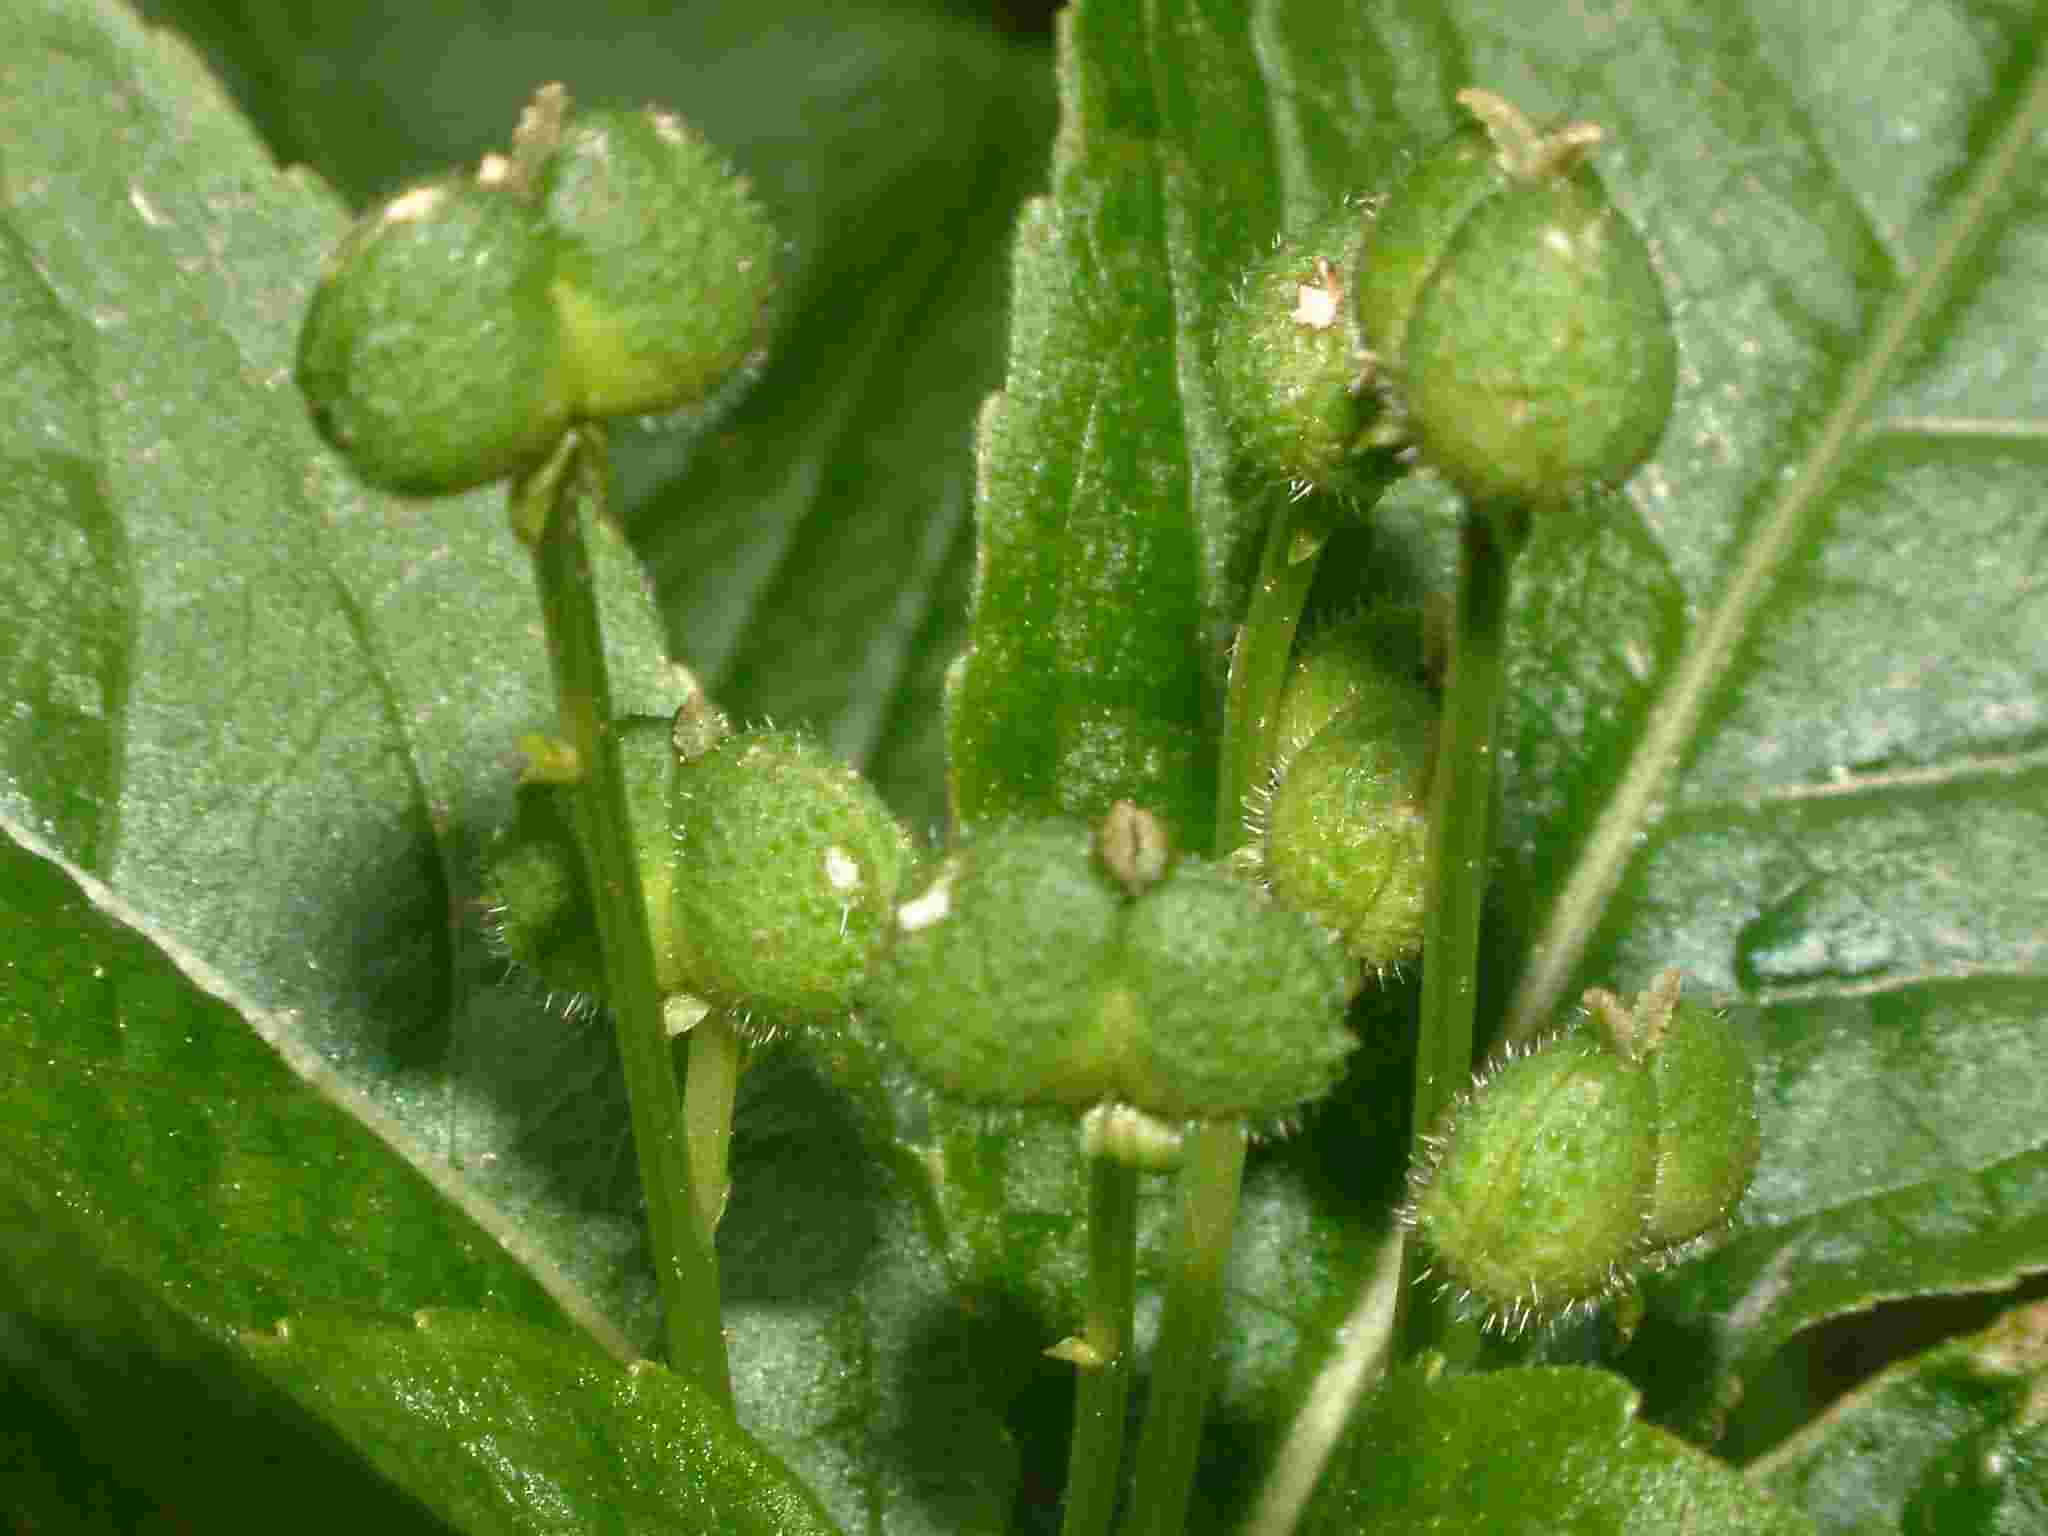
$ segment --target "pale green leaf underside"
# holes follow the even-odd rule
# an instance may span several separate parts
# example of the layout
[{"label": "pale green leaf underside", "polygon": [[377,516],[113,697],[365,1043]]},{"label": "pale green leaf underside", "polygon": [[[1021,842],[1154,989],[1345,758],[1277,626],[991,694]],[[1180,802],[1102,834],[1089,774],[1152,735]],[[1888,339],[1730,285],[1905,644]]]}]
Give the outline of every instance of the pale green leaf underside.
[{"label": "pale green leaf underside", "polygon": [[[470,1168],[472,1197],[504,1206],[580,1283],[620,1319],[617,1218],[576,1217],[549,1196],[544,1172],[492,1154],[511,1151],[496,1105],[502,1085],[476,1037],[502,1038],[489,967],[455,946],[448,918],[472,898],[474,855],[516,778],[515,737],[553,717],[530,577],[495,492],[421,504],[365,495],[313,436],[289,376],[298,315],[320,261],[346,222],[335,199],[306,178],[281,176],[182,47],[100,6],[11,0],[0,77],[0,171],[12,292],[41,291],[71,344],[78,389],[58,397],[18,374],[7,385],[18,437],[83,444],[73,548],[94,562],[88,574],[11,557],[20,632],[51,658],[44,675],[94,681],[28,706],[31,730],[11,740],[0,804],[15,837],[65,857],[103,880],[141,925],[209,968],[246,1008],[275,1020],[288,1050],[325,1064],[405,1130],[409,1157]],[[628,707],[656,708],[673,687],[664,676],[657,626],[623,546],[602,539],[615,675]],[[98,733],[95,773],[81,774],[77,754],[41,750],[45,715],[56,733]]]}]

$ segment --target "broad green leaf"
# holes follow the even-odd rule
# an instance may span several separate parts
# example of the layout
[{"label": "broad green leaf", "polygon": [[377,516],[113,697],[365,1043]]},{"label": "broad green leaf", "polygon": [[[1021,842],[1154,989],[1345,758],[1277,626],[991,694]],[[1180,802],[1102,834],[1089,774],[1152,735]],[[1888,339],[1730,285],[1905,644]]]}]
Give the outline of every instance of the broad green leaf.
[{"label": "broad green leaf", "polygon": [[526,1321],[566,1329],[569,1321],[519,1260],[382,1139],[393,1126],[280,1031],[277,1018],[245,1013],[207,992],[130,925],[134,916],[94,881],[87,895],[59,868],[8,842],[0,845],[0,1061],[0,1161],[6,1185],[34,1203],[91,1223],[92,1239],[81,1273],[108,1266],[219,1326],[260,1327],[299,1307],[347,1304],[392,1311],[425,1304],[504,1309]]},{"label": "broad green leaf", "polygon": [[1505,1536],[1567,1531],[1583,1536],[1605,1533],[1796,1533],[1813,1529],[1804,1515],[1757,1492],[1730,1468],[1661,1430],[1635,1420],[1636,1394],[1620,1378],[1584,1368],[1528,1368],[1473,1375],[1437,1374],[1426,1366],[1397,1371],[1364,1404],[1340,1444],[1299,1529],[1307,1536],[1370,1531],[1391,1536],[1450,1529],[1483,1529]]},{"label": "broad green leaf", "polygon": [[[511,792],[513,736],[551,714],[528,575],[495,496],[427,506],[363,496],[310,436],[288,377],[303,295],[343,223],[336,200],[302,178],[280,178],[177,46],[83,5],[8,7],[7,222],[20,280],[7,289],[7,346],[28,361],[10,398],[28,452],[56,444],[85,463],[66,568],[29,558],[7,564],[51,698],[7,740],[10,832],[103,876],[129,918],[211,969],[305,1072],[333,1070],[366,1098],[406,1154],[517,1245],[585,1323],[619,1350],[652,1334],[652,1299],[606,1025],[507,979],[479,942],[473,861]],[[996,241],[1046,94],[1027,56],[964,30],[873,15],[847,18],[862,42],[800,26],[759,61],[765,78],[805,77],[855,126],[880,79],[928,80],[922,144],[880,120],[861,130],[891,153],[859,155],[799,223],[799,338],[776,412],[806,457],[789,469],[808,534],[784,547],[838,574],[875,547],[890,555],[889,581],[861,601],[886,609],[862,692],[819,711],[835,737],[895,754],[897,783],[934,814],[937,670],[953,648],[931,571],[960,561],[965,439],[976,357],[990,349],[1000,266],[938,241],[910,268],[891,257],[905,226],[961,199]],[[1041,1347],[1035,1331],[967,1329],[946,1365],[927,1356],[931,1330],[952,1328],[954,1276],[936,1261],[910,1194],[846,1144],[802,1136],[741,1172],[735,1210],[760,1210],[730,1288],[743,1406],[864,1529],[1000,1529],[1017,1471],[998,1404],[973,1388],[935,1389]],[[670,687],[628,562],[610,552],[624,706],[658,709]],[[884,299],[853,379],[825,357],[845,333],[845,304]],[[865,1198],[806,1203],[818,1154],[839,1159]],[[729,487],[731,538],[730,558],[759,561],[758,509]],[[946,382],[918,403],[926,424],[906,438],[889,400],[930,373]],[[323,1292],[310,1299],[382,1306],[474,1301],[423,1286],[392,1297]],[[822,1269],[795,1262],[785,1220],[801,1210],[824,1236]],[[933,482],[869,474],[887,462],[954,485],[952,523],[925,516]],[[885,41],[881,74],[835,78],[815,66],[836,47],[865,60]],[[505,106],[488,131],[499,139],[535,74],[525,65],[491,84]],[[848,246],[839,225],[874,192],[895,211]],[[725,645],[752,631],[753,587],[732,582]],[[976,83],[1008,82],[1017,110],[975,115]],[[128,116],[42,111],[41,91],[74,103],[119,101]],[[935,701],[918,711],[886,702],[897,675]],[[783,190],[811,181],[817,168],[784,149]],[[28,505],[18,550],[47,546]],[[852,1111],[831,1100],[813,1123],[844,1128]],[[212,614],[227,640],[181,631]],[[97,782],[71,759],[113,758]],[[654,465],[685,440],[641,444]],[[929,546],[904,567],[905,528]],[[911,332],[924,360],[898,375]],[[887,504],[894,529],[858,509]],[[156,581],[124,601],[119,581]]]},{"label": "broad green leaf", "polygon": [[538,82],[557,78],[589,100],[661,101],[691,120],[747,174],[789,241],[783,328],[763,376],[708,433],[667,422],[615,438],[628,521],[653,573],[677,653],[735,716],[811,726],[866,770],[911,825],[937,829],[944,816],[939,704],[944,667],[962,647],[971,558],[969,435],[973,410],[1000,378],[1010,228],[1019,196],[1041,182],[1053,101],[1042,47],[896,3],[650,7],[637,0],[597,0],[570,10],[533,2],[509,10],[456,0],[398,9],[333,5],[303,16],[236,0],[176,0],[147,7],[189,29],[283,161],[312,164],[355,204],[493,148]]},{"label": "broad green leaf", "polygon": [[[552,1259],[631,1328],[613,1265],[625,1222],[577,1212],[547,1185],[557,1175],[512,1157],[504,1100],[515,1082],[499,1054],[517,1035],[480,956],[450,921],[474,891],[474,851],[511,792],[514,737],[553,716],[529,575],[496,495],[411,504],[364,495],[313,436],[289,378],[296,323],[313,274],[345,223],[335,199],[304,178],[281,177],[183,49],[106,7],[13,0],[0,89],[11,315],[36,302],[69,337],[75,384],[44,396],[37,373],[8,375],[8,413],[25,439],[87,442],[70,560],[9,564],[29,651],[76,681],[66,694],[21,698],[12,714],[34,749],[12,751],[0,803],[15,838],[62,855],[105,882],[135,923],[210,969],[250,1015],[269,1018],[293,1058],[323,1065],[403,1128],[397,1138],[422,1165],[470,1164],[465,1199],[505,1206]],[[622,548],[611,547],[604,572],[619,693],[646,709],[670,694],[652,616]],[[75,750],[42,750],[79,735],[81,715],[106,735],[97,778],[74,780]]]},{"label": "broad green leaf", "polygon": [[1807,1510],[1821,1533],[2013,1533],[2040,1528],[2048,1514],[2048,1434],[2041,1411],[2048,1388],[2048,1304],[2036,1303],[2013,1310],[1983,1332],[1936,1348],[1898,1364],[1860,1387],[1764,1460],[1748,1467],[1746,1476],[1784,1501]]},{"label": "broad green leaf", "polygon": [[823,1536],[834,1529],[807,1491],[699,1390],[650,1361],[626,1368],[596,1352],[566,1352],[558,1339],[499,1316],[434,1309],[401,1321],[319,1313],[290,1316],[267,1333],[242,1335],[240,1349],[308,1411],[343,1433],[378,1473],[461,1532],[703,1532],[708,1536]]}]

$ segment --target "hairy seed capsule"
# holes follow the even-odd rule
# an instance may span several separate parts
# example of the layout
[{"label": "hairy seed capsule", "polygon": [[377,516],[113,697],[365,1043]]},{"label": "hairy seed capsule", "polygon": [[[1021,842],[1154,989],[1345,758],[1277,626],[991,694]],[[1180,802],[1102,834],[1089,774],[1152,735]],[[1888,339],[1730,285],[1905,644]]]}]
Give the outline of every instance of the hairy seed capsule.
[{"label": "hairy seed capsule", "polygon": [[1654,1249],[1671,1249],[1726,1225],[1748,1188],[1761,1156],[1761,1135],[1749,1056],[1727,1017],[1693,1002],[1679,1001],[1647,1061],[1657,1095],[1657,1173],[1645,1223],[1644,1243]]},{"label": "hairy seed capsule", "polygon": [[[572,797],[586,791],[573,779],[569,782],[525,782],[517,789],[513,818],[495,837],[485,855],[484,886],[495,939],[509,957],[557,993],[601,1000],[609,990],[584,863],[573,826]],[[685,987],[681,949],[671,901],[673,860],[668,825],[670,782],[674,764],[669,722],[655,717],[626,717],[615,725],[638,863],[656,959],[657,982],[665,993]]]},{"label": "hairy seed capsule", "polygon": [[1434,1162],[1417,1172],[1411,1217],[1448,1282],[1483,1302],[1506,1327],[1541,1319],[1603,1295],[1638,1252],[1643,1212],[1655,1176],[1654,1093],[1649,1073],[1582,1037],[1565,1037],[1498,1066],[1449,1113]]},{"label": "hairy seed capsule", "polygon": [[947,859],[934,880],[898,909],[894,934],[865,992],[869,1009],[913,1063],[941,1090],[970,1102],[1088,1106],[1113,1097],[1100,1039],[1106,998],[1117,982],[1117,944],[1124,897],[1094,856],[1092,830],[1076,821],[1005,822],[984,828]]},{"label": "hairy seed capsule", "polygon": [[367,483],[406,494],[447,494],[502,479],[542,459],[569,423],[573,382],[553,301],[554,239],[527,203],[502,187],[453,178],[413,187],[363,216],[327,263],[300,333],[296,374],[317,429]]},{"label": "hairy seed capsule", "polygon": [[1369,388],[1364,349],[1349,289],[1364,236],[1364,209],[1347,203],[1297,237],[1283,238],[1247,272],[1216,340],[1217,381],[1243,457],[1258,474],[1297,488],[1349,489],[1373,446],[1371,429],[1379,415],[1379,397]]},{"label": "hairy seed capsule", "polygon": [[689,991],[716,1003],[814,1016],[849,1008],[890,920],[895,895],[911,859],[910,839],[873,790],[855,771],[803,737],[777,731],[744,731],[681,763],[674,778],[674,906],[680,931],[687,936]]},{"label": "hairy seed capsule", "polygon": [[1343,1022],[1356,977],[1337,944],[1315,922],[1263,899],[1255,887],[1215,865],[1184,857],[1160,885],[1132,905],[1124,933],[1124,959],[1138,1024],[1125,1043],[1116,1096],[1158,1115],[1201,1118],[1274,1116],[1329,1091],[1356,1041]]},{"label": "hairy seed capsule", "polygon": [[1361,325],[1422,456],[1476,503],[1554,504],[1593,486],[1624,480],[1655,448],[1669,417],[1676,380],[1676,344],[1668,308],[1643,238],[1614,208],[1583,155],[1600,134],[1584,123],[1539,135],[1513,107],[1488,91],[1465,91],[1459,97],[1483,122],[1483,133],[1468,129],[1424,159],[1388,199],[1370,235],[1358,297]]},{"label": "hairy seed capsule", "polygon": [[1370,609],[1311,638],[1291,670],[1278,713],[1285,749],[1261,817],[1257,849],[1262,876],[1280,903],[1309,914],[1338,933],[1354,959],[1376,972],[1419,954],[1426,892],[1427,803],[1438,712],[1434,694],[1423,680],[1421,624],[1414,610]]},{"label": "hairy seed capsule", "polygon": [[1093,833],[1075,822],[1016,822],[983,830],[952,857],[930,888],[898,909],[896,935],[866,994],[872,1014],[925,1075],[957,1098],[1005,1104],[1125,1105],[1164,1120],[1277,1114],[1328,1088],[1354,1042],[1342,1022],[1353,976],[1334,942],[1313,921],[1270,905],[1254,887],[1201,860],[1184,857],[1132,895],[1092,855]]},{"label": "hairy seed capsule", "polygon": [[560,241],[553,293],[565,327],[579,413],[592,417],[665,411],[701,402],[763,346],[768,301],[776,287],[780,243],[746,186],[704,140],[672,114],[651,110],[583,112],[568,121],[541,171],[539,195],[544,217]]}]

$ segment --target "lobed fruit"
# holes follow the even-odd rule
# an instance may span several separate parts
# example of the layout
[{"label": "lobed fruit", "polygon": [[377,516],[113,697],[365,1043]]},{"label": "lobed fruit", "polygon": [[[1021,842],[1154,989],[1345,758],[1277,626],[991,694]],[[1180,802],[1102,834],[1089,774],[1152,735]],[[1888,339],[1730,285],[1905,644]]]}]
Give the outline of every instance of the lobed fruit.
[{"label": "lobed fruit", "polygon": [[1434,1252],[1447,1283],[1485,1303],[1511,1328],[1595,1300],[1613,1288],[1618,1272],[1637,1251],[1647,1193],[1655,1174],[1655,1092],[1648,1073],[1583,1037],[1560,1037],[1540,1049],[1505,1060],[1456,1106],[1434,1162],[1417,1179],[1409,1219]]},{"label": "lobed fruit", "polygon": [[1258,473],[1296,488],[1352,489],[1372,448],[1381,404],[1369,385],[1366,355],[1349,289],[1364,239],[1365,210],[1348,202],[1295,238],[1283,238],[1247,272],[1218,335],[1215,354],[1220,395],[1244,459]]},{"label": "lobed fruit", "polygon": [[779,240],[745,183],[703,139],[671,113],[652,110],[584,112],[567,123],[540,173],[539,204],[542,217],[558,238],[552,294],[566,334],[578,413],[591,418],[664,411],[702,401],[760,350],[778,263]]},{"label": "lobed fruit", "polygon": [[[484,858],[484,889],[495,941],[505,954],[556,992],[575,998],[602,999],[607,991],[604,963],[580,845],[574,829],[572,797],[581,791],[577,783],[527,781],[517,788],[512,819],[493,838]],[[671,897],[673,878],[668,815],[673,756],[670,721],[653,717],[625,717],[614,725],[655,956],[657,982],[666,993],[685,989],[687,981]]]},{"label": "lobed fruit", "polygon": [[543,458],[570,422],[573,376],[550,291],[554,270],[554,239],[529,204],[501,186],[454,177],[411,188],[363,217],[325,265],[298,339],[297,378],[318,431],[371,484],[408,494],[447,494],[518,473]]},{"label": "lobed fruit", "polygon": [[1644,1242],[1655,1249],[1674,1249],[1724,1225],[1750,1185],[1761,1155],[1761,1131],[1756,1107],[1753,1071],[1747,1052],[1726,1016],[1692,1002],[1679,1000],[1648,1060],[1658,1097],[1657,1170],[1646,1219]]},{"label": "lobed fruit", "polygon": [[488,156],[474,178],[447,178],[407,190],[362,217],[326,264],[301,331],[296,374],[316,427],[366,482],[404,494],[449,494],[532,469],[576,421],[697,404],[759,351],[776,273],[777,241],[743,182],[676,118],[663,112],[598,111],[572,117],[560,87],[547,87],[524,118],[513,157]]},{"label": "lobed fruit", "polygon": [[802,1014],[836,1013],[849,1007],[890,920],[898,887],[911,861],[911,839],[858,772],[801,736],[769,729],[735,733],[678,765],[673,780],[673,904],[679,930],[688,936],[684,964],[691,992],[721,1005]]},{"label": "lobed fruit", "polygon": [[1590,486],[1621,481],[1654,452],[1670,413],[1676,382],[1676,343],[1668,308],[1645,241],[1616,210],[1583,155],[1601,135],[1584,123],[1539,135],[1513,106],[1487,91],[1467,90],[1458,98],[1478,120],[1422,159],[1389,197],[1370,231],[1357,293],[1360,327],[1421,455],[1475,503],[1538,506],[1568,500]]},{"label": "lobed fruit", "polygon": [[1621,1284],[1634,1269],[1668,1262],[1681,1247],[1726,1222],[1746,1191],[1761,1151],[1751,1071],[1742,1043],[1724,1017],[1680,999],[1678,972],[1666,971],[1630,1006],[1604,991],[1589,991],[1584,1001],[1594,1028],[1578,1027],[1530,1053],[1510,1054],[1450,1109],[1429,1140],[1432,1155],[1412,1172],[1409,1220],[1429,1244],[1448,1283],[1486,1305],[1501,1325],[1519,1327],[1589,1302]]},{"label": "lobed fruit", "polygon": [[1255,822],[1253,851],[1266,884],[1281,904],[1310,915],[1337,933],[1354,959],[1375,972],[1400,964],[1420,953],[1427,886],[1427,805],[1438,715],[1435,696],[1424,680],[1420,615],[1413,609],[1369,609],[1312,637],[1292,666],[1277,712],[1284,752]]},{"label": "lobed fruit", "polygon": [[1254,888],[1202,860],[1182,857],[1133,895],[1096,858],[1091,828],[1056,820],[1007,823],[984,829],[952,856],[928,890],[899,909],[896,934],[868,989],[869,1010],[914,1063],[941,1090],[970,1101],[1009,1104],[1125,1104],[1165,1120],[1275,1114],[1329,1087],[1354,1041],[1342,1024],[1352,976],[1334,942],[1312,921],[1270,905]]}]

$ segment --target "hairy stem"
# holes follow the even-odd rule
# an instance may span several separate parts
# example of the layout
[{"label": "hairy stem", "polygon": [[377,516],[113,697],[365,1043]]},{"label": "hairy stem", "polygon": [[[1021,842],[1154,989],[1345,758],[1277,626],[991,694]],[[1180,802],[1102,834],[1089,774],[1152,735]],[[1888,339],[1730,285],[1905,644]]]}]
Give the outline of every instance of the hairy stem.
[{"label": "hairy stem", "polygon": [[[1416,1151],[1445,1107],[1467,1083],[1472,1066],[1480,925],[1490,860],[1498,720],[1513,547],[1504,541],[1497,522],[1472,510],[1464,520],[1451,664],[1435,769],[1429,833],[1429,899],[1425,922],[1421,1011],[1412,1122]],[[1439,1330],[1445,1319],[1427,1320],[1425,1307],[1411,1314],[1408,1343],[1420,1345],[1418,1333]],[[1417,1264],[1415,1245],[1409,1246],[1409,1268]]]},{"label": "hairy stem", "polygon": [[1078,1365],[1075,1418],[1072,1435],[1062,1536],[1107,1536],[1114,1512],[1123,1447],[1132,1352],[1132,1323],[1135,1298],[1138,1172],[1112,1156],[1090,1158],[1089,1246],[1090,1250],[1089,1304],[1082,1339],[1091,1358]]},{"label": "hairy stem", "polygon": [[1181,1177],[1181,1200],[1143,1430],[1140,1439],[1129,1536],[1181,1536],[1190,1497],[1210,1384],[1213,1351],[1222,1304],[1224,1274],[1230,1250],[1246,1146],[1245,1127],[1240,1120],[1201,1122],[1187,1138],[1187,1161]]},{"label": "hairy stem", "polygon": [[601,516],[606,477],[602,437],[580,428],[568,434],[549,462],[514,485],[510,507],[512,526],[531,550],[558,702],[560,731],[582,768],[581,792],[573,797],[574,824],[585,856],[630,1104],[631,1119],[663,1312],[669,1365],[730,1404],[731,1390],[720,1319],[716,1256],[698,1216],[683,1111],[669,1046],[615,734],[598,611],[583,526],[583,516]]}]

